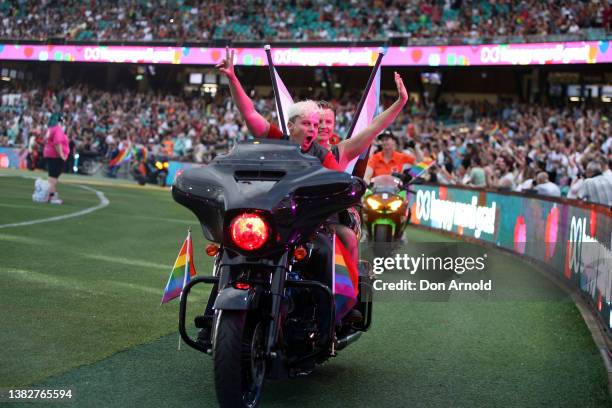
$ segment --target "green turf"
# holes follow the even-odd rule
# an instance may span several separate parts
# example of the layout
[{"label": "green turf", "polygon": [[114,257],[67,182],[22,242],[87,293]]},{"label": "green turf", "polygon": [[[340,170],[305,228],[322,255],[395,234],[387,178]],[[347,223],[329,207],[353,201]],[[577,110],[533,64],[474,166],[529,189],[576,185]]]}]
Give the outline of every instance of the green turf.
[{"label": "green turf", "polygon": [[[86,216],[58,222],[0,230],[0,313],[2,324],[0,360],[0,387],[21,386],[74,389],[74,406],[215,406],[210,358],[183,345],[177,352],[178,335],[176,331],[177,304],[158,306],[162,290],[188,224],[194,220],[190,213],[172,202],[167,190],[130,188],[119,185],[93,187],[105,193],[111,205]],[[611,407],[607,389],[607,378],[601,357],[575,306],[533,267],[501,252],[489,251],[497,282],[511,292],[530,291],[537,294],[526,300],[467,301],[453,296],[446,302],[381,302],[375,305],[374,323],[370,332],[306,378],[265,384],[264,407],[301,406],[371,406],[462,407],[524,406]],[[38,207],[31,207],[31,181],[13,177],[0,177],[0,192],[12,190],[9,210],[22,220],[41,218]],[[81,197],[80,207],[88,207],[86,191],[62,185],[63,198]],[[439,235],[422,231],[409,231],[409,241],[450,240]],[[199,273],[208,272],[209,261],[196,250],[196,265]],[[202,234],[194,229],[195,248],[203,247]],[[205,290],[195,294],[200,304],[205,298]],[[538,295],[542,292],[558,294],[550,299]],[[0,204],[10,203],[1,196]]]},{"label": "green turf", "polygon": [[[78,211],[88,207],[96,206],[100,202],[95,194],[74,185],[66,185],[61,187],[61,197],[66,200],[65,205],[51,205],[44,203],[36,203],[32,202],[31,198],[34,188],[34,179],[20,179],[16,178],[0,177],[0,190],[1,194],[0,205],[0,225],[20,222],[52,217]],[[24,198],[30,197],[30,199],[24,202]]]},{"label": "green turf", "polygon": [[[5,328],[1,335],[3,347],[0,351],[0,387],[31,383],[83,364],[95,362],[116,352],[155,339],[176,329],[176,305],[159,306],[162,291],[189,224],[197,225],[190,213],[173,203],[168,190],[95,186],[111,200],[108,207],[78,218],[14,228],[0,229],[0,273],[3,283],[0,289],[1,319]],[[32,180],[0,176],[0,191],[9,191],[9,200],[1,199],[0,203],[22,201],[24,208],[11,207],[2,212],[2,223],[44,218],[39,208],[58,208],[56,215],[98,204],[95,194],[70,185],[60,185],[60,191],[67,204],[61,206],[41,205],[31,207]],[[210,264],[202,258],[202,251],[196,251],[196,263],[203,273]],[[200,248],[203,242],[202,233],[194,229],[194,248]]]}]

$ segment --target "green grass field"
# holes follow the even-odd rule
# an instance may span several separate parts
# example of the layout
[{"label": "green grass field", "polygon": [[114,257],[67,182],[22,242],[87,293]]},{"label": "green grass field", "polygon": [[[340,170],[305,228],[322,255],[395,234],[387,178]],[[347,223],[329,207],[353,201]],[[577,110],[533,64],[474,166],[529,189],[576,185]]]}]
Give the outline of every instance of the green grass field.
[{"label": "green grass field", "polygon": [[[183,345],[178,351],[177,301],[159,307],[162,290],[189,224],[194,227],[195,264],[199,274],[210,274],[210,260],[203,255],[204,240],[194,216],[173,201],[167,190],[75,177],[64,177],[59,191],[66,205],[32,204],[33,180],[20,177],[21,173],[0,170],[0,314],[2,323],[0,357],[0,389],[20,387],[73,390],[73,407],[139,406],[164,407],[216,406],[210,358]],[[515,291],[543,288],[559,295],[549,300],[414,302],[385,302],[375,305],[373,329],[309,377],[265,384],[263,407],[378,406],[451,407],[611,407],[607,386],[607,374],[600,355],[576,307],[559,290],[530,265],[498,251],[489,251],[500,283]],[[95,194],[77,186],[86,184],[104,193],[110,202],[109,206],[78,218],[2,229],[5,224],[42,219],[77,211],[99,204]],[[446,239],[436,234],[412,230],[407,233],[410,240],[427,242]],[[195,292],[191,312],[203,308],[207,290]]]}]

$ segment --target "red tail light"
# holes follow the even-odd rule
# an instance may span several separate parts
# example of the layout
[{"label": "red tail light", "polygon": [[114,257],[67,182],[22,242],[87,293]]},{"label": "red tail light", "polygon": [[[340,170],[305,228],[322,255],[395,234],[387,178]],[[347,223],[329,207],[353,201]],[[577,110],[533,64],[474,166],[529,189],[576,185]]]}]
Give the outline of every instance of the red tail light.
[{"label": "red tail light", "polygon": [[269,235],[269,229],[264,219],[262,219],[258,214],[246,213],[240,215],[233,219],[230,226],[232,241],[239,247],[245,250],[255,250],[263,246]]}]

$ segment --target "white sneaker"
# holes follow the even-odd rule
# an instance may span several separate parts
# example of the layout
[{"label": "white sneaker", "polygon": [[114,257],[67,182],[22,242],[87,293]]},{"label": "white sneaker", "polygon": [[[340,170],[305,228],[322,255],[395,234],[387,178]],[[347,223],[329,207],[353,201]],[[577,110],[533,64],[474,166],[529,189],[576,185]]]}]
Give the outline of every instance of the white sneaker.
[{"label": "white sneaker", "polygon": [[51,204],[59,205],[63,204],[63,200],[62,200],[56,195],[54,195],[54,196],[50,198],[48,202]]}]

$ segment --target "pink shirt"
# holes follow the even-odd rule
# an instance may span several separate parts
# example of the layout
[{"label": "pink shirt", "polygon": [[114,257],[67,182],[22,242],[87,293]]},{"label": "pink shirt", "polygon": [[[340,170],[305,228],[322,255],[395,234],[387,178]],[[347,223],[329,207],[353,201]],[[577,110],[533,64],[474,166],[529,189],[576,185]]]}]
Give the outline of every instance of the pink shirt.
[{"label": "pink shirt", "polygon": [[55,149],[55,145],[60,145],[63,152],[67,155],[69,154],[69,141],[61,126],[59,124],[50,128],[49,128],[43,152],[43,156],[46,158],[58,158],[60,157]]}]

